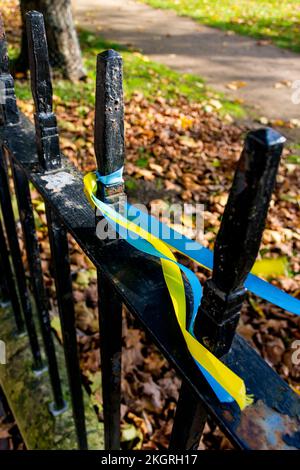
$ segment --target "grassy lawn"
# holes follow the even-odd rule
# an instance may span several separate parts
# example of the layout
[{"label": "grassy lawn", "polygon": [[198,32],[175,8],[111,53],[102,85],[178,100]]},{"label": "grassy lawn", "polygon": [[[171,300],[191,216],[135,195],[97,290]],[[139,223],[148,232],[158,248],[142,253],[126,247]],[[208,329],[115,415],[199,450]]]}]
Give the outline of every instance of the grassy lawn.
[{"label": "grassy lawn", "polygon": [[300,51],[300,2],[296,0],[188,0],[140,0],[154,7],[156,7],[175,10],[178,14],[191,17],[204,24],[226,30],[231,30],[244,35],[248,35],[257,38],[266,38],[271,40],[278,46],[290,49],[296,51]]},{"label": "grassy lawn", "polygon": [[[165,66],[150,60],[139,52],[133,51],[119,45],[107,42],[97,35],[83,30],[80,34],[80,40],[84,61],[88,75],[87,81],[75,84],[66,80],[56,79],[53,84],[54,94],[60,98],[65,103],[71,101],[94,106],[96,71],[96,55],[103,50],[112,48],[120,52],[123,58],[124,68],[124,86],[125,96],[127,100],[135,93],[141,93],[151,101],[158,97],[174,100],[180,97],[184,97],[193,102],[201,102],[205,106],[224,115],[228,114],[238,117],[244,116],[244,110],[238,103],[227,99],[221,94],[215,92],[207,87],[199,76],[179,73]],[[25,100],[31,99],[31,94],[28,82],[23,80],[16,80],[16,91],[19,98]],[[18,49],[10,48],[10,58],[14,59],[18,54]]]}]

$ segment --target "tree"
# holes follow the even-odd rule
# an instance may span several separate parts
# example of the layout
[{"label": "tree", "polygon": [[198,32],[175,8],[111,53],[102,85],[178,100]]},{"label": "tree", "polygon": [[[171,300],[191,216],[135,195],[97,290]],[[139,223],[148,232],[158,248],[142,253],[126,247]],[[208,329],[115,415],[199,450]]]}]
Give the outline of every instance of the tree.
[{"label": "tree", "polygon": [[71,4],[71,0],[20,0],[20,5],[22,20],[21,52],[16,62],[16,72],[26,72],[29,67],[27,48],[26,19],[25,14],[31,10],[36,10],[43,13],[48,43],[50,65],[55,69],[60,69],[64,77],[75,81],[86,78],[86,73],[83,66],[79,43],[72,16]]}]

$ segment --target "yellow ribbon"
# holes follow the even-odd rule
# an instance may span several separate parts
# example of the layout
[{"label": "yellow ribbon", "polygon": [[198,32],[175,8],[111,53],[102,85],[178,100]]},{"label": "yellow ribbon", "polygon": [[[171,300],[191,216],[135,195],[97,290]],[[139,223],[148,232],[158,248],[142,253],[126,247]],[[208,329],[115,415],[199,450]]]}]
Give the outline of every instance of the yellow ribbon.
[{"label": "yellow ribbon", "polygon": [[91,204],[99,209],[103,215],[117,224],[141,237],[148,242],[162,255],[161,262],[164,277],[172,302],[177,320],[189,351],[193,357],[234,399],[238,404],[242,410],[253,401],[251,397],[247,395],[244,381],[224,364],[207,349],[193,337],[186,327],[186,298],[183,280],[180,268],[174,255],[166,243],[133,222],[125,218],[111,207],[96,198],[97,184],[96,174],[92,173],[88,173],[84,178],[84,184],[85,192]]}]

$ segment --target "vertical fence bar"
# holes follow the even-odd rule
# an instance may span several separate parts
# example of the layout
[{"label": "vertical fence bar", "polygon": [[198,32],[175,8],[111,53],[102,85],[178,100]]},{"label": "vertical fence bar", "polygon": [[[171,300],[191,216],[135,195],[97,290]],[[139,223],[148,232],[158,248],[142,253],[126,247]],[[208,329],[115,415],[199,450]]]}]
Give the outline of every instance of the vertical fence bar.
[{"label": "vertical fence bar", "polygon": [[[77,347],[74,306],[69,258],[67,234],[63,225],[47,204],[45,202],[51,252],[53,265],[58,307],[62,327],[64,350],[72,403],[72,408],[77,436],[79,449],[87,449],[87,441],[82,386]],[[59,170],[61,163],[58,132],[56,122],[56,117],[52,110],[52,88],[46,38],[43,15],[37,12],[33,11],[26,14],[27,32],[29,46],[28,50],[30,66],[32,92],[36,110],[35,119],[37,148],[40,165],[45,170]]]},{"label": "vertical fence bar", "polygon": [[207,419],[207,413],[203,405],[196,396],[195,393],[187,383],[183,380],[179,395],[169,446],[169,450],[175,451],[184,450],[197,450],[199,446],[199,442]]},{"label": "vertical fence bar", "polygon": [[12,307],[18,334],[22,334],[24,331],[24,323],[15,282],[9,258],[9,254],[7,248],[5,237],[1,220],[0,221],[0,247],[1,271],[3,271],[5,275],[4,281],[5,280],[8,292],[9,298],[11,302]]},{"label": "vertical fence bar", "polygon": [[[6,272],[4,267],[3,266],[4,263],[1,260],[1,247],[0,249],[0,305],[5,305],[10,302],[10,297],[8,288],[8,284],[6,278]],[[22,322],[22,317],[21,310],[20,308],[21,320]],[[4,231],[3,234],[4,236]]]},{"label": "vertical fence bar", "polygon": [[[270,128],[253,131],[247,135],[243,151],[239,161],[214,248],[214,261],[212,277],[205,284],[201,303],[194,327],[195,336],[201,342],[219,358],[229,351],[239,319],[241,309],[246,293],[244,282],[254,263],[258,252],[276,176],[285,138]],[[185,385],[182,389],[174,424],[174,442],[177,435],[183,415],[191,416],[188,390]],[[200,438],[203,428],[203,423],[206,413],[204,408],[198,417],[198,432]],[[175,443],[180,449],[189,442],[182,435],[182,441],[178,438]]]},{"label": "vertical fence bar", "polygon": [[46,207],[47,220],[48,224],[50,245],[53,264],[57,299],[63,336],[64,350],[69,382],[74,420],[77,433],[78,447],[82,450],[87,449],[87,440],[85,424],[85,418],[82,387],[78,356],[76,334],[74,305],[72,287],[68,249],[67,233],[63,225],[53,213],[49,207]]},{"label": "vertical fence bar", "polygon": [[100,343],[101,353],[102,385],[105,443],[105,449],[114,450],[120,449],[120,412],[121,390],[121,353],[122,323],[122,304],[116,294],[112,286],[101,273],[98,269],[99,315]]},{"label": "vertical fence bar", "polygon": [[[122,57],[112,49],[98,55],[97,65],[95,125],[95,151],[98,169],[101,175],[106,176],[120,169],[124,164],[125,153],[124,148],[124,119],[122,73]],[[105,448],[112,450],[120,449],[120,412],[121,390],[121,351],[122,329],[122,305],[113,288],[98,270],[100,341],[104,416]],[[118,206],[124,195],[124,185],[121,181],[114,184],[105,185],[98,183],[98,196],[102,201]]]},{"label": "vertical fence bar", "polygon": [[0,202],[9,246],[18,286],[19,295],[25,320],[27,330],[34,361],[33,367],[35,371],[43,371],[43,364],[35,326],[33,318],[31,305],[22,258],[17,235],[10,193],[5,159],[2,147],[0,145]]},{"label": "vertical fence bar", "polygon": [[[7,281],[6,280],[6,274],[4,266],[3,268],[3,263],[1,260],[1,247],[0,249],[0,306],[6,305],[10,300]],[[22,320],[22,315],[21,318]]]},{"label": "vertical fence bar", "polygon": [[40,253],[35,230],[35,226],[30,193],[29,184],[25,174],[11,159],[11,165],[16,193],[19,212],[23,231],[33,293],[36,305],[45,351],[47,357],[49,369],[49,374],[54,398],[54,402],[50,404],[50,409],[52,413],[56,415],[62,412],[66,409],[66,404],[63,398],[61,385],[51,328],[48,305],[43,278],[40,257]]}]

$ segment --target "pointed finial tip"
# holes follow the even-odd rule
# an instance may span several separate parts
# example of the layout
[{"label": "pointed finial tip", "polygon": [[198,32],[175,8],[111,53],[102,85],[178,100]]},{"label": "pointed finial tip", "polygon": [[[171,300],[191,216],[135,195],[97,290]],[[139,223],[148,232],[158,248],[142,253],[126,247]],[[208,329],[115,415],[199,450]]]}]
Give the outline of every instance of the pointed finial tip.
[{"label": "pointed finial tip", "polygon": [[262,128],[252,131],[250,131],[247,135],[247,140],[253,140],[262,145],[266,147],[270,147],[278,145],[283,144],[286,142],[286,138],[281,134],[275,130],[269,127],[265,127],[267,128]]},{"label": "pointed finial tip", "polygon": [[26,13],[26,18],[29,19],[40,19],[42,18],[43,20],[43,15],[42,13],[35,10],[31,10]]},{"label": "pointed finial tip", "polygon": [[121,55],[116,51],[112,49],[108,49],[110,50],[106,50],[99,54],[98,55],[99,60],[103,60],[106,61],[110,60],[119,59],[121,58]]}]

